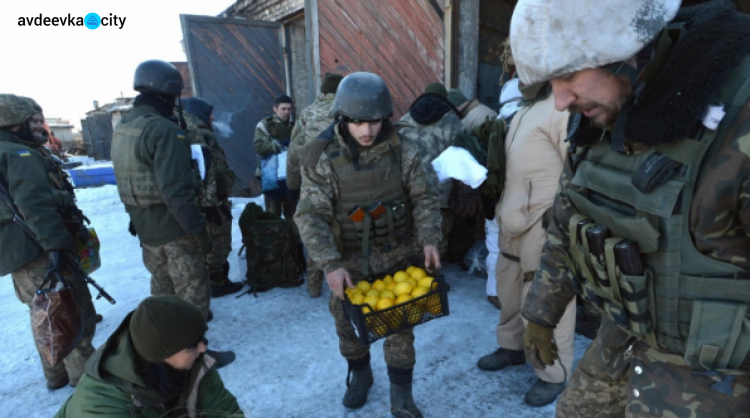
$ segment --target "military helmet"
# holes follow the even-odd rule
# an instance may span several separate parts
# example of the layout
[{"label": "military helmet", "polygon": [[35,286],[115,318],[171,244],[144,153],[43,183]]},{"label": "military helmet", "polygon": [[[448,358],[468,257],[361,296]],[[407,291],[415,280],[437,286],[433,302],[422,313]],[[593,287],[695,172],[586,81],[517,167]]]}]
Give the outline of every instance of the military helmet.
[{"label": "military helmet", "polygon": [[346,76],[339,84],[333,106],[334,117],[346,117],[357,120],[370,121],[385,119],[393,114],[393,104],[389,90],[383,79],[376,74],[365,72],[356,72]]},{"label": "military helmet", "polygon": [[38,113],[34,108],[31,99],[10,94],[0,94],[0,127],[16,126],[24,123],[36,113]]},{"label": "military helmet", "polygon": [[134,80],[134,90],[141,92],[148,91],[170,95],[180,95],[184,86],[182,76],[175,66],[170,63],[159,60],[148,60],[140,64],[136,69]]}]

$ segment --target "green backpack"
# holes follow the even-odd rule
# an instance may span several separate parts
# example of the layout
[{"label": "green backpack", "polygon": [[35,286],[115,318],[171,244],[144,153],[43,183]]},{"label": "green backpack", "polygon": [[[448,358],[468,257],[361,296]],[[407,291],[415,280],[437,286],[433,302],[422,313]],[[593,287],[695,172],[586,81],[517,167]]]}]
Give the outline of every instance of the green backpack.
[{"label": "green backpack", "polygon": [[275,287],[286,288],[300,286],[303,282],[302,276],[305,269],[303,250],[298,233],[291,221],[279,218],[275,215],[264,212],[262,208],[254,203],[248,203],[239,220],[239,226],[241,231],[243,246],[247,251],[246,259],[247,265],[246,282],[250,288],[247,293],[265,292]]}]

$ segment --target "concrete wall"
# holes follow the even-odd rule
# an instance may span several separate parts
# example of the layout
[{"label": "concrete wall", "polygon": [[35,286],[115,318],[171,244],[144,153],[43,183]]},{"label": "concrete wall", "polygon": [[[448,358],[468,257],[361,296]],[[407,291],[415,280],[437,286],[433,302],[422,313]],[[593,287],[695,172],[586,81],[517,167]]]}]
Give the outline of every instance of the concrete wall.
[{"label": "concrete wall", "polygon": [[304,8],[304,0],[239,0],[222,14],[222,17],[240,17],[253,20],[277,21]]},{"label": "concrete wall", "polygon": [[458,86],[466,97],[470,99],[476,97],[478,65],[478,55],[479,27],[478,23],[479,19],[480,0],[460,0],[459,21],[459,49],[458,53],[459,65],[459,69]]},{"label": "concrete wall", "polygon": [[289,43],[291,51],[291,81],[293,94],[293,98],[295,103],[295,114],[298,116],[303,109],[309,105],[314,98],[311,98],[308,86],[308,69],[306,55],[306,35],[304,17],[288,22],[289,28]]}]

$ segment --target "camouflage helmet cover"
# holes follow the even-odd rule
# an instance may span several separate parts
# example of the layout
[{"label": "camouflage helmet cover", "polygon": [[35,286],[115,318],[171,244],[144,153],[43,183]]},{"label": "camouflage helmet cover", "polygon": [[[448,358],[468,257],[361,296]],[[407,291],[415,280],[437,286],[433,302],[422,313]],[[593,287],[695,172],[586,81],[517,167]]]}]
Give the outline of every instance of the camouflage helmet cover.
[{"label": "camouflage helmet cover", "polygon": [[29,98],[17,96],[12,94],[0,94],[0,127],[5,127],[19,125],[24,123],[36,113],[40,113],[35,108],[35,102]]}]

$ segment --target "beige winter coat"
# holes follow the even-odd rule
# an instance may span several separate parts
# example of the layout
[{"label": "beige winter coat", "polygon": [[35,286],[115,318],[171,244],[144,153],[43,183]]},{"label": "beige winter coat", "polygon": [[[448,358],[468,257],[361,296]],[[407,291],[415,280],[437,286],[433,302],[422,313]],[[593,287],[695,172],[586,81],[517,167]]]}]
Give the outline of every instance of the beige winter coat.
[{"label": "beige winter coat", "polygon": [[521,268],[524,273],[536,270],[539,265],[542,252],[546,239],[546,232],[542,227],[542,218],[549,207],[553,204],[568,145],[565,141],[567,134],[568,111],[559,112],[554,109],[554,97],[551,93],[547,98],[521,108],[513,118],[505,142],[507,161],[504,193],[497,210],[502,231],[499,245],[501,252],[521,258]]},{"label": "beige winter coat", "polygon": [[459,109],[463,116],[461,120],[465,130],[471,130],[472,128],[485,122],[488,116],[492,120],[497,118],[498,113],[491,108],[483,104],[476,99],[471,99],[471,100],[459,107]]}]

